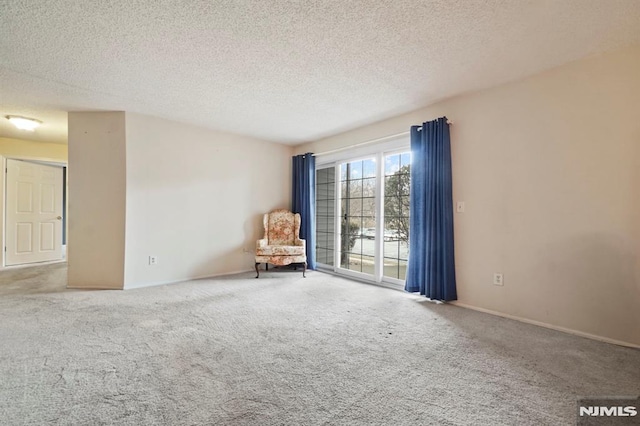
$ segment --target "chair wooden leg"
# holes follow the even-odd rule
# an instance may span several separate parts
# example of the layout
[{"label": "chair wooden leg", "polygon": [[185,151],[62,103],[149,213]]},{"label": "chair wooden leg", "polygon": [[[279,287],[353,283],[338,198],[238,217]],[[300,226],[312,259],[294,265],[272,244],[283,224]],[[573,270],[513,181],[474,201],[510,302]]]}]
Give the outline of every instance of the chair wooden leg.
[{"label": "chair wooden leg", "polygon": [[265,270],[268,271],[268,263],[265,263]]},{"label": "chair wooden leg", "polygon": [[304,262],[303,269],[303,278],[306,278],[306,275],[305,275],[307,267],[307,262]]},{"label": "chair wooden leg", "polygon": [[259,278],[259,268],[258,268],[260,263],[255,263],[255,269],[257,274],[255,278]]}]

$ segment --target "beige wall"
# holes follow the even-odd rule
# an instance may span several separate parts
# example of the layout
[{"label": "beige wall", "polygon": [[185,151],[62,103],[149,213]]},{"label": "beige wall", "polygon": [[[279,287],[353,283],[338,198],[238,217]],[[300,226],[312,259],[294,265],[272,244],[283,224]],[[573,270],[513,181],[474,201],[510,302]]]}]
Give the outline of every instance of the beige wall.
[{"label": "beige wall", "polygon": [[125,112],[71,112],[68,116],[68,133],[69,161],[68,165],[69,183],[68,283],[68,287],[81,288],[108,288],[123,289],[124,282],[126,166],[125,161]]},{"label": "beige wall", "polygon": [[[253,254],[243,252],[243,248],[253,251],[256,241],[262,234],[262,214],[273,208],[290,208],[291,147],[225,133],[213,131],[142,115],[127,113],[127,205],[126,228],[126,287],[128,288],[250,270],[254,266]],[[148,260],[149,255],[158,256],[158,265],[149,266]]]},{"label": "beige wall", "polygon": [[[452,140],[454,199],[466,202],[466,212],[455,216],[455,237],[459,303],[640,346],[640,46],[575,62],[518,82],[441,102],[430,107],[330,138],[296,147],[296,153],[325,151],[408,130],[409,126],[444,115],[453,120]],[[504,272],[504,288],[492,285],[492,272]]]},{"label": "beige wall", "polygon": [[[138,114],[112,112],[108,113],[69,113],[69,193],[70,205],[69,260],[69,286],[92,288],[132,288],[249,270],[253,268],[253,251],[256,241],[262,234],[261,214],[272,209],[290,207],[292,147],[204,129]],[[149,265],[149,255],[158,257],[158,265]]]},{"label": "beige wall", "polygon": [[50,143],[38,142],[28,140],[16,139],[0,137],[0,155],[8,157],[35,159],[52,161],[67,162],[67,145]]}]

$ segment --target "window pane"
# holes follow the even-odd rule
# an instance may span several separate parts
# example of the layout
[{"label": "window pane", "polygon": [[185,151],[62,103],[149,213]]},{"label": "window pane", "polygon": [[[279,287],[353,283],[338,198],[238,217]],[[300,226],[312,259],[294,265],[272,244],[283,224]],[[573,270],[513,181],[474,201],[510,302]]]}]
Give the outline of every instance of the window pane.
[{"label": "window pane", "polygon": [[355,236],[353,245],[350,251],[352,253],[358,254],[358,255],[362,254],[362,240],[359,236],[359,228],[356,229],[358,230],[354,232]]},{"label": "window pane", "polygon": [[361,161],[355,161],[357,162],[353,162],[349,163],[350,175],[351,176],[346,176],[350,179],[362,179],[363,175],[363,162]]},{"label": "window pane", "polygon": [[328,209],[326,217],[327,227],[326,231],[329,232],[334,233],[335,227],[335,221],[334,214],[335,214],[333,205],[330,205]]},{"label": "window pane", "polygon": [[326,260],[327,258],[326,264],[329,265],[334,265],[334,250],[332,249],[327,249],[327,253]]},{"label": "window pane", "polygon": [[383,275],[387,277],[395,278],[399,278],[398,264],[398,260],[394,259],[392,259],[384,258]]},{"label": "window pane", "polygon": [[409,196],[410,194],[410,173],[402,173],[398,175],[398,182],[397,186],[398,190],[398,194],[402,196]]},{"label": "window pane", "polygon": [[372,256],[367,256],[363,255],[361,263],[362,263],[362,267],[361,271],[365,273],[373,275],[375,272],[375,258]]},{"label": "window pane", "polygon": [[405,261],[401,260],[399,263],[399,274],[398,278],[404,280],[406,279],[407,263],[407,261]]},{"label": "window pane", "polygon": [[385,182],[384,195],[387,197],[397,197],[400,193],[399,189],[398,180],[395,176],[386,176],[385,178]]},{"label": "window pane", "polygon": [[405,153],[401,154],[400,167],[410,165],[410,159],[411,155],[410,152]]},{"label": "window pane", "polygon": [[327,176],[326,169],[321,169],[323,170],[318,170],[316,174],[316,183],[318,184],[322,184],[327,183]]},{"label": "window pane", "polygon": [[335,182],[335,169],[334,167],[330,167],[332,168],[323,169],[326,170],[326,175],[327,183],[332,184],[336,183]]},{"label": "window pane", "polygon": [[323,200],[327,199],[328,195],[328,186],[325,182],[325,184],[321,184],[319,181],[316,186],[316,199],[323,199]]},{"label": "window pane", "polygon": [[340,259],[340,267],[342,268],[349,269],[349,253],[347,252],[341,252]]},{"label": "window pane", "polygon": [[406,272],[406,260],[408,256],[409,210],[410,176],[410,152],[391,155],[385,157],[384,218],[384,231],[383,254],[384,258],[383,271],[384,276],[403,279]]},{"label": "window pane", "polygon": [[386,156],[385,159],[385,175],[392,175],[398,171],[400,167],[400,156],[398,155],[392,155],[390,156]]},{"label": "window pane", "polygon": [[367,239],[374,239],[375,237],[375,233],[376,221],[374,216],[363,216],[362,220],[363,226],[363,233],[365,233]]},{"label": "window pane", "polygon": [[362,198],[359,197],[355,198],[351,198],[343,200],[343,208],[344,212],[343,217],[344,219],[344,214],[347,214],[351,221],[355,221],[355,225],[351,224],[349,226],[360,226],[359,219],[353,219],[360,217],[362,212]]},{"label": "window pane", "polygon": [[[362,201],[362,215],[365,216],[370,217],[374,217],[375,215],[375,198],[363,198]],[[369,228],[369,225],[365,226]]]},{"label": "window pane", "polygon": [[376,174],[376,163],[375,159],[369,159],[363,161],[363,173],[362,177],[365,178],[375,178]]},{"label": "window pane", "polygon": [[384,236],[386,241],[398,240],[397,230],[397,226],[400,218],[396,216],[385,216]]},{"label": "window pane", "polygon": [[399,241],[389,241],[385,240],[384,245],[384,257],[394,258],[398,258],[399,256]]},{"label": "window pane", "polygon": [[400,240],[402,241],[399,241],[399,259],[402,260],[407,261],[408,259],[409,249],[408,242],[404,241]]},{"label": "window pane", "polygon": [[347,266],[348,270],[353,270],[359,272],[361,272],[361,256],[362,255],[358,254],[349,253],[349,257],[348,255],[349,260]]},{"label": "window pane", "polygon": [[354,198],[361,197],[362,195],[362,180],[358,179],[359,180],[353,180],[349,182],[349,198]]},{"label": "window pane", "polygon": [[320,169],[316,171],[316,262],[328,265],[333,265],[333,257],[328,255],[328,250],[333,249],[335,237],[334,230],[334,207],[335,203],[334,198],[334,185],[335,167]]},{"label": "window pane", "polygon": [[402,196],[404,197],[400,197],[399,202],[401,209],[399,212],[400,214],[398,215],[403,216],[407,216],[407,218],[410,214],[410,197],[408,196]]},{"label": "window pane", "polygon": [[325,263],[326,265],[326,249],[320,248],[322,247],[317,247],[316,252],[316,261],[321,263]]},{"label": "window pane", "polygon": [[365,197],[373,197],[375,196],[376,186],[376,179],[374,178],[367,178],[369,179],[364,179],[362,182],[362,196]]},{"label": "window pane", "polygon": [[361,272],[361,255],[357,255],[351,254],[351,262],[349,268],[351,270],[358,271],[356,272]]}]

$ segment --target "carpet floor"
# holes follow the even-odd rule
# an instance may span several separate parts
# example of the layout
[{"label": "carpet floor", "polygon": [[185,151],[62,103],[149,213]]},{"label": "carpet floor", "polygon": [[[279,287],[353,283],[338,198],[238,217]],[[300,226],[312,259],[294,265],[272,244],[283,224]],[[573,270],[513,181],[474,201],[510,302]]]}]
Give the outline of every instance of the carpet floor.
[{"label": "carpet floor", "polygon": [[257,281],[251,273],[127,291],[65,291],[66,264],[0,271],[0,425],[101,425],[105,424],[140,425],[546,425],[576,424],[576,400],[582,396],[635,396],[640,394],[640,351],[594,341],[445,304],[434,304],[414,296],[311,271],[304,280],[299,272],[265,271]]}]

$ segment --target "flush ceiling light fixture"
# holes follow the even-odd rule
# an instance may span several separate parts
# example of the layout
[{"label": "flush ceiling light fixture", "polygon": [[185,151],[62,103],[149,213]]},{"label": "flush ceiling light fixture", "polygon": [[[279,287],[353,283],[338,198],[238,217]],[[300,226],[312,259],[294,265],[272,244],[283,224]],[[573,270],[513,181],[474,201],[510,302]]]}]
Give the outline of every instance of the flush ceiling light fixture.
[{"label": "flush ceiling light fixture", "polygon": [[7,119],[19,129],[29,131],[33,131],[42,124],[42,121],[30,118],[19,116],[12,115],[8,115],[4,117]]}]

